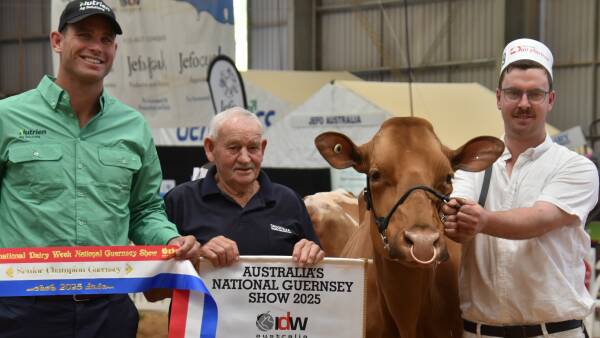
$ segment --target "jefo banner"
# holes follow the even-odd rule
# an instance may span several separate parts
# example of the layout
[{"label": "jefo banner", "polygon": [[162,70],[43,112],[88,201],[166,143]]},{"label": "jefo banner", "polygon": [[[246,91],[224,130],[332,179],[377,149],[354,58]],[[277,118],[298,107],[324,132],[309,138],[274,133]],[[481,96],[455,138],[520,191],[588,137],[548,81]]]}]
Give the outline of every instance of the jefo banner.
[{"label": "jefo banner", "polygon": [[219,307],[219,318],[216,337],[259,338],[364,338],[366,260],[327,258],[320,264],[313,267],[299,267],[293,263],[290,257],[265,257],[243,256],[239,262],[229,267],[214,268],[210,262],[204,260],[200,262],[199,273]]},{"label": "jefo banner", "polygon": [[[112,70],[105,80],[105,87],[111,94],[142,113],[154,131],[158,145],[168,142],[174,143],[177,128],[205,126],[214,114],[206,79],[208,67],[215,56],[222,54],[234,57],[234,25],[233,0],[198,1],[194,0],[104,0],[114,11],[123,31],[123,35],[117,37],[118,47]],[[69,0],[52,0],[51,29],[56,31],[60,14]],[[54,69],[56,74],[59,57],[54,53]]]}]

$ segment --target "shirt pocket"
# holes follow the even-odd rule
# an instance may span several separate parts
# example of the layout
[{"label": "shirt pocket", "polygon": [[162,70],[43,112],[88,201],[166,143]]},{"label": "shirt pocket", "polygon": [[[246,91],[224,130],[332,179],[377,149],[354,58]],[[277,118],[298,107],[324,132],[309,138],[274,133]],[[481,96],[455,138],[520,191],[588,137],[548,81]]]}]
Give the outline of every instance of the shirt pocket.
[{"label": "shirt pocket", "polygon": [[101,165],[95,181],[95,185],[99,190],[104,192],[103,197],[120,203],[124,202],[128,202],[128,196],[132,180],[136,172],[140,169],[142,165],[140,156],[129,150],[121,148],[105,147],[101,147],[98,151],[98,158]]},{"label": "shirt pocket", "polygon": [[66,188],[65,183],[66,181],[64,164],[62,160],[63,156],[63,152],[60,144],[46,144],[29,143],[11,146],[8,150],[9,165],[15,170],[10,170],[14,175],[11,174],[11,182],[17,186],[27,186],[32,194],[41,200],[54,198],[61,194]]}]

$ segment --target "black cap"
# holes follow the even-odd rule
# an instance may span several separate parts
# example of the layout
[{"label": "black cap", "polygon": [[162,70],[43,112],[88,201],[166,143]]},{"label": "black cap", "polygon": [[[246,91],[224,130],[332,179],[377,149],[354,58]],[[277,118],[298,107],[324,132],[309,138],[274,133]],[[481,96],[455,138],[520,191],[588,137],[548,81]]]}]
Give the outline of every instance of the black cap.
[{"label": "black cap", "polygon": [[112,9],[102,1],[98,0],[79,0],[69,2],[62,13],[60,18],[58,30],[60,31],[64,29],[67,24],[71,24],[82,20],[93,15],[103,15],[108,18],[113,25],[116,34],[122,34],[121,28],[117,21],[114,13]]}]

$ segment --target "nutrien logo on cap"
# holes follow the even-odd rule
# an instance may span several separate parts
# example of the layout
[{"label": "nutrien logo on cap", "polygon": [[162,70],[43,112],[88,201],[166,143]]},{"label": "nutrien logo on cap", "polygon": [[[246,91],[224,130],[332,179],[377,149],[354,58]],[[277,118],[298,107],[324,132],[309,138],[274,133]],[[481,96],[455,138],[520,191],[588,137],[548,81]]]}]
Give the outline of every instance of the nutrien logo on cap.
[{"label": "nutrien logo on cap", "polygon": [[93,1],[85,1],[80,3],[79,9],[80,11],[84,11],[90,9],[95,9],[107,12],[111,12],[111,9],[101,1],[97,1],[91,0]]}]

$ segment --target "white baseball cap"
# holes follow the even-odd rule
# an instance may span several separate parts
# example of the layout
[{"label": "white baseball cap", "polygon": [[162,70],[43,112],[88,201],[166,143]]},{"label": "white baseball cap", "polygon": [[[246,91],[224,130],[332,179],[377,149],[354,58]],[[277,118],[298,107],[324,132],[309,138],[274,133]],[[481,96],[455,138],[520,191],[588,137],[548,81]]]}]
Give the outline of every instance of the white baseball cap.
[{"label": "white baseball cap", "polygon": [[513,41],[507,44],[503,51],[500,71],[500,75],[507,66],[514,62],[522,60],[531,60],[543,66],[548,72],[553,79],[552,67],[553,65],[553,55],[546,45],[536,40],[526,38],[522,38]]}]

